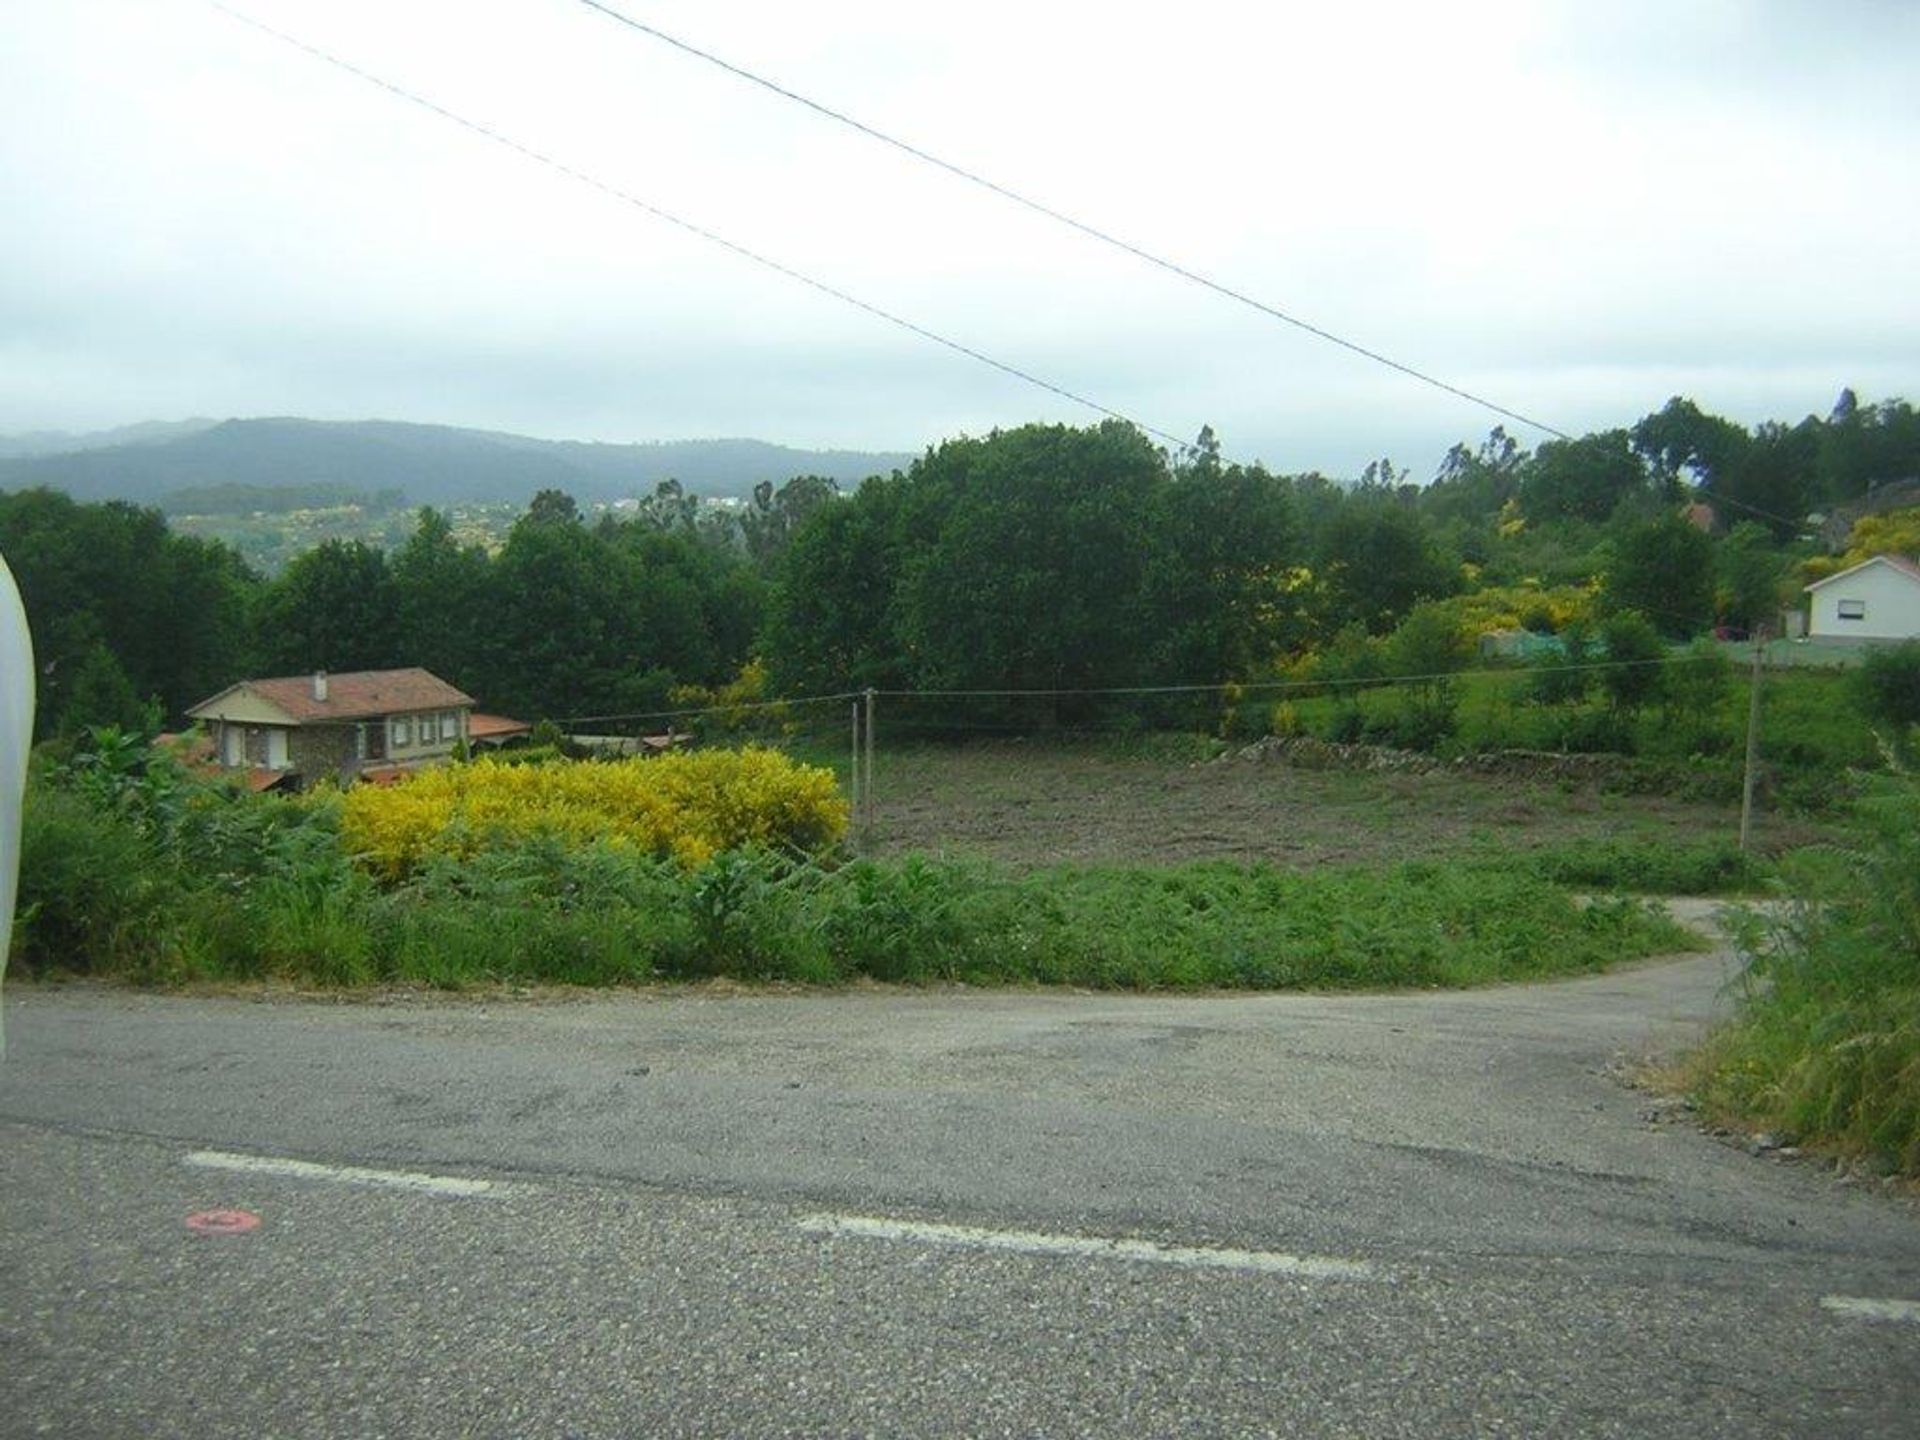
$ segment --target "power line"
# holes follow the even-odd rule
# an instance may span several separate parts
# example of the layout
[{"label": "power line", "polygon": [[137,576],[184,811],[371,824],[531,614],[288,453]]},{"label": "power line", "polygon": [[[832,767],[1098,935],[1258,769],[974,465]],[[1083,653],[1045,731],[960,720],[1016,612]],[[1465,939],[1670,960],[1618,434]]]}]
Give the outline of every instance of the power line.
[{"label": "power line", "polygon": [[1418,674],[1328,678],[1301,680],[1120,687],[890,690],[876,690],[877,698],[902,700],[965,699],[1057,699],[1061,698],[1270,693],[1351,688],[1386,688],[1490,676],[1527,676],[1563,672],[1598,673],[1681,664],[1691,658],[1681,653],[1670,653],[1657,658],[1641,660],[1583,662],[1560,665],[1531,665],[1523,667],[1485,667]]},{"label": "power line", "polygon": [[1506,407],[1326,329],[965,168],[648,24],[597,0],[577,0],[582,5],[634,31],[650,37],[853,130],[1066,227],[1267,316],[1494,413],[1564,440],[1574,437],[1552,425]]},{"label": "power line", "polygon": [[557,717],[553,723],[560,725],[612,724],[646,720],[672,719],[713,715],[734,715],[750,712],[778,711],[830,702],[843,702],[861,698],[863,691],[849,691],[840,693],[801,696],[767,701],[713,704],[708,706],[587,716]]},{"label": "power line", "polygon": [[1712,505],[1728,505],[1772,521],[1798,529],[1805,524],[1804,519],[1793,519],[1732,498],[1707,489],[1696,493],[1704,496],[1705,503]]},{"label": "power line", "polygon": [[216,0],[206,0],[212,8],[271,37],[541,165],[723,249],[919,337],[1070,402],[1126,424],[1184,451],[1189,442],[1170,432],[1148,424],[867,301],[658,206],[387,79]]}]

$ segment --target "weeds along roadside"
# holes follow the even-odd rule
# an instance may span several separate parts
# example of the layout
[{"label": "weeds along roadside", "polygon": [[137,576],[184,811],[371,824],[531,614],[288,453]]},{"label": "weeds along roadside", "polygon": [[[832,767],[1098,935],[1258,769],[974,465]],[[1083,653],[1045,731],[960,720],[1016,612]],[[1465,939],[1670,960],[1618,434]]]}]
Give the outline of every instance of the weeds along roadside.
[{"label": "weeds along roadside", "polygon": [[1687,1079],[1706,1112],[1723,1123],[1776,1134],[1790,1142],[1862,1161],[1881,1172],[1920,1178],[1920,775],[1900,769],[1866,780],[1851,839],[1786,857],[1778,884],[1780,904],[1740,914],[1733,933],[1747,964],[1737,1016],[1709,1038],[1693,1059]]},{"label": "weeds along roadside", "polygon": [[[717,975],[831,984],[860,977],[909,983],[1058,984],[1115,988],[1355,988],[1474,984],[1586,970],[1695,943],[1662,916],[1629,899],[1579,904],[1623,858],[1592,849],[1564,854],[1565,874],[1490,858],[1290,873],[1268,866],[1206,861],[1165,868],[1094,866],[1026,871],[918,856],[883,861],[850,859],[817,831],[813,852],[779,845],[737,814],[756,844],[646,849],[626,839],[537,824],[516,835],[467,826],[453,845],[426,848],[404,866],[356,864],[341,839],[343,801],[250,796],[188,776],[164,756],[108,732],[62,767],[42,766],[29,795],[18,955],[27,971],[92,973],[156,983],[277,978],[306,984],[539,982],[605,984]],[[1689,874],[1718,863],[1712,856],[1675,860]]]}]

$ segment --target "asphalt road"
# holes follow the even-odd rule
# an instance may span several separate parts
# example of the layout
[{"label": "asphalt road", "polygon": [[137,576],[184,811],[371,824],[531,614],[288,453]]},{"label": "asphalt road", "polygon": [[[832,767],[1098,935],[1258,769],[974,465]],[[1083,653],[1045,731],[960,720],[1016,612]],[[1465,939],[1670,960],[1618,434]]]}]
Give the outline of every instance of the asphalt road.
[{"label": "asphalt road", "polygon": [[[1685,1042],[1719,1005],[1729,962],[1712,955],[1568,983],[1455,994],[1174,998],[960,991],[775,995],[693,991],[578,997],[195,998],[10,985],[0,1103],[0,1433],[93,1436],[1355,1435],[1914,1436],[1920,1425],[1920,1223],[1910,1203],[1806,1165],[1756,1157],[1651,1110],[1620,1070]],[[241,1234],[196,1234],[187,1217],[232,1209],[259,1219]]]}]

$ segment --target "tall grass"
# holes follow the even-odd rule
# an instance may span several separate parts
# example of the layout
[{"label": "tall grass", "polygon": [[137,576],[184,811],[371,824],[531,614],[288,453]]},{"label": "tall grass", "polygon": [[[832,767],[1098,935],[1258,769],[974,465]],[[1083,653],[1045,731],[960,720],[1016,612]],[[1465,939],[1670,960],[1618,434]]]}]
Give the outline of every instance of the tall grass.
[{"label": "tall grass", "polygon": [[859,977],[910,983],[1059,984],[1106,988],[1335,988],[1469,985],[1598,969],[1618,959],[1689,946],[1688,934],[1635,901],[1579,904],[1558,876],[1490,860],[1290,873],[1263,865],[1198,863],[1168,870],[1104,865],[1023,872],[915,857],[883,862],[734,848],[690,867],[681,856],[653,856],[616,837],[592,841],[545,831],[503,836],[470,853],[430,852],[399,876],[352,863],[340,838],[338,799],[288,804],[193,781],[162,761],[106,745],[66,773],[41,772],[30,793],[19,958],[27,970],[102,973],[156,981],[278,977],[327,987],[398,981],[446,986],[511,980],[593,985],[718,975],[831,984]]},{"label": "tall grass", "polygon": [[1865,1156],[1909,1176],[1920,1175],[1920,776],[1900,773],[1874,779],[1858,807],[1859,837],[1849,844],[1790,857],[1784,877],[1785,906],[1773,913],[1749,912],[1737,931],[1737,942],[1750,964],[1739,1017],[1713,1036],[1696,1058],[1693,1082],[1710,1111],[1746,1125],[1780,1131],[1807,1143]]}]

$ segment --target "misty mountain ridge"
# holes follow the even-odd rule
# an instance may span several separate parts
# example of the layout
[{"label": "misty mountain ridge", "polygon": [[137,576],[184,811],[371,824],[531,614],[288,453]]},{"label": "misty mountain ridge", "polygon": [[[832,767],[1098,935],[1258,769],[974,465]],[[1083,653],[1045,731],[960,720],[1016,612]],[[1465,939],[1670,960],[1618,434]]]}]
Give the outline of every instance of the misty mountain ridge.
[{"label": "misty mountain ridge", "polygon": [[[150,424],[68,438],[49,432],[0,440],[0,492],[46,486],[82,501],[125,500],[166,509],[183,492],[201,496],[224,489],[334,488],[364,493],[400,491],[409,505],[528,501],[539,489],[562,489],[583,502],[649,494],[662,480],[677,479],[691,495],[744,497],[762,480],[780,484],[801,473],[823,475],[850,489],[866,477],[906,466],[914,457],[904,453],[798,449],[747,438],[629,443],[546,440],[507,433],[395,421],[338,422],[276,417]],[[78,442],[65,450],[37,449],[63,439]]]},{"label": "misty mountain ridge", "polygon": [[55,430],[40,430],[0,435],[0,460],[15,458],[69,453],[176,438],[212,428],[222,422],[211,418],[200,417],[176,421],[154,421],[140,422],[94,431],[78,432]]}]

